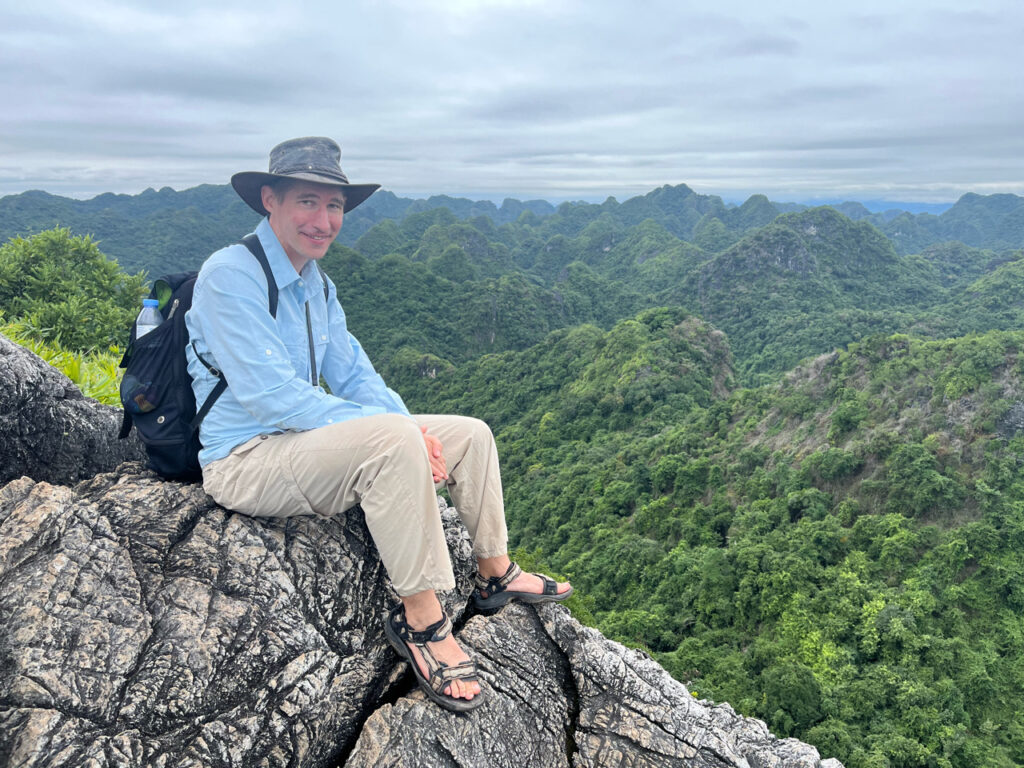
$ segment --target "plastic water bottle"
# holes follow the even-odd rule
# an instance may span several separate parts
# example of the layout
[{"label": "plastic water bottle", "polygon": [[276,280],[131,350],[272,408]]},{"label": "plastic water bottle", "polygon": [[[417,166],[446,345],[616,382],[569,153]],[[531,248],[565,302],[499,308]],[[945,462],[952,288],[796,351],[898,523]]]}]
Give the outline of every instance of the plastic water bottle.
[{"label": "plastic water bottle", "polygon": [[163,319],[158,309],[159,302],[155,299],[143,299],[143,307],[136,319],[136,340],[153,330],[161,324]]}]

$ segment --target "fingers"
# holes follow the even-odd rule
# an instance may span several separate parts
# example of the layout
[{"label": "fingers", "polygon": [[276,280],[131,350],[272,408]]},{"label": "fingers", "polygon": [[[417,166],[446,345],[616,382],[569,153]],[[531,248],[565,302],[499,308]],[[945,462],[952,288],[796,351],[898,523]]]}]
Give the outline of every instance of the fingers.
[{"label": "fingers", "polygon": [[421,425],[420,429],[423,434],[424,439],[428,452],[428,458],[430,463],[433,480],[435,484],[448,479],[446,463],[443,457],[443,448],[441,442],[436,436],[428,434],[426,426]]},{"label": "fingers", "polygon": [[424,439],[433,457],[440,458],[442,454],[442,445],[439,439],[435,436],[427,434],[427,427],[421,425],[420,429],[424,436]]},{"label": "fingers", "polygon": [[435,459],[431,456],[430,464],[433,480],[435,484],[448,479],[448,476],[445,463],[444,463],[443,459]]}]

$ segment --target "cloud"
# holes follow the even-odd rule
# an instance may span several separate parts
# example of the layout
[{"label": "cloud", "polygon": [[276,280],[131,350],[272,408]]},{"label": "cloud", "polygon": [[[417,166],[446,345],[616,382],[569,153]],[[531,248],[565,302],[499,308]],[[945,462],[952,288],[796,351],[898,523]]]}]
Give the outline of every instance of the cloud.
[{"label": "cloud", "polygon": [[922,195],[992,188],[1024,193],[1024,156],[1019,127],[1024,117],[1024,95],[1015,83],[1024,13],[1017,3],[995,0],[980,11],[946,0],[893,4],[876,0],[827,4],[797,0],[771,5],[744,0],[702,11],[664,0],[628,5],[608,0],[356,0],[343,4],[313,0],[287,5],[262,1],[178,2],[173,8],[123,0],[99,0],[89,4],[55,1],[9,9],[0,32],[0,68],[17,75],[0,81],[0,195],[36,186],[78,194],[224,182],[236,170],[264,167],[270,146],[289,136],[326,134],[340,139],[349,175],[377,179],[399,192],[428,194],[461,191],[524,197],[640,193],[667,183],[685,182],[704,191],[828,193],[828,189],[920,189]]},{"label": "cloud", "polygon": [[760,34],[744,37],[735,41],[729,41],[721,47],[720,52],[722,56],[743,58],[750,57],[777,56],[794,56],[801,50],[798,40],[790,36],[766,34]]}]

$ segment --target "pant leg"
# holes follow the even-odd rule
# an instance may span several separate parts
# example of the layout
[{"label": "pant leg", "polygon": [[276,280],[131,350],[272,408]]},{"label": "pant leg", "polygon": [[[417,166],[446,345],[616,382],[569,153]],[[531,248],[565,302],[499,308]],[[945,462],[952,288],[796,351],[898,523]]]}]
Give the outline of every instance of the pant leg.
[{"label": "pant leg", "polygon": [[333,516],[359,504],[385,567],[399,596],[406,596],[429,589],[444,590],[455,588],[454,576],[438,510],[425,444],[417,424],[405,416],[390,414],[350,420],[304,432],[288,432],[255,438],[233,450],[230,455],[204,467],[204,488],[222,506],[252,515],[274,517],[307,514]]},{"label": "pant leg", "polygon": [[441,441],[449,476],[446,483],[457,511],[467,528],[473,544],[474,554],[480,557],[491,557],[507,554],[508,540],[497,450],[492,432],[485,422],[474,418],[450,415],[414,415],[415,419]]}]

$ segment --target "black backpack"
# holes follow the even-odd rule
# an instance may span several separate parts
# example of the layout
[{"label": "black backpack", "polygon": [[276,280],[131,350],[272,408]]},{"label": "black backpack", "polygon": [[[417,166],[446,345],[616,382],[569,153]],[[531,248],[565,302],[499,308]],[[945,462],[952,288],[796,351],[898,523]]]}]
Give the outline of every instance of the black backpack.
[{"label": "black backpack", "polygon": [[[155,281],[149,297],[158,300],[163,322],[140,339],[136,338],[136,325],[132,325],[130,342],[120,365],[125,370],[120,387],[120,397],[124,411],[119,438],[126,438],[134,425],[146,448],[149,467],[167,479],[198,481],[202,477],[198,457],[200,446],[198,435],[200,424],[228,384],[223,374],[200,357],[200,361],[220,380],[198,411],[187,366],[186,348],[189,341],[184,315],[191,306],[197,272],[163,276]],[[269,312],[276,319],[278,288],[265,253],[256,235],[249,235],[242,240],[260,264],[267,278]]]}]

